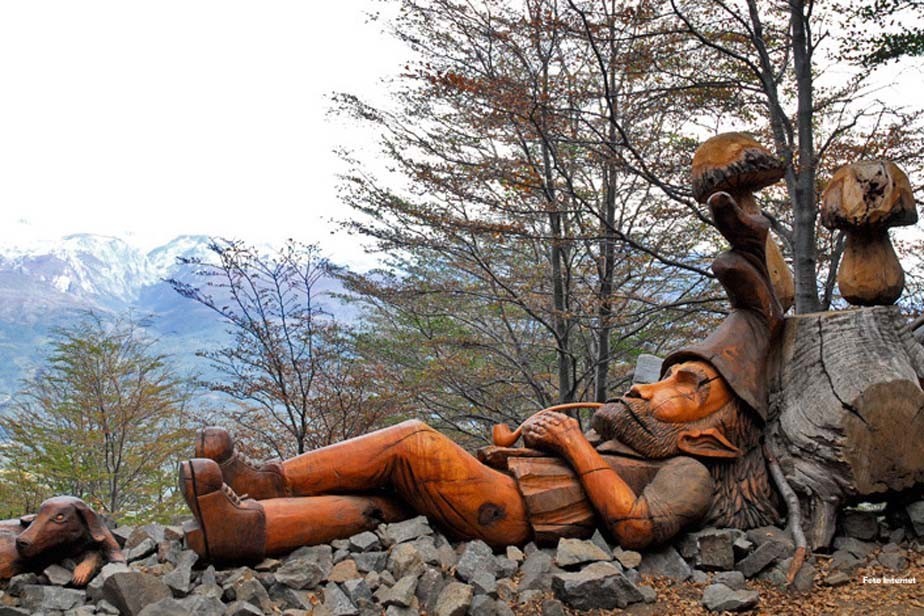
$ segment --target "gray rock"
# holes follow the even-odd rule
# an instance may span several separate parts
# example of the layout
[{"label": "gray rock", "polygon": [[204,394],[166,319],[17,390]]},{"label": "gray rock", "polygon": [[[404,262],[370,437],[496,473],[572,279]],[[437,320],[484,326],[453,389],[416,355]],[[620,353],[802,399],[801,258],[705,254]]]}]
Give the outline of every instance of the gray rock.
[{"label": "gray rock", "polygon": [[614,559],[620,563],[625,569],[633,569],[638,568],[642,560],[642,556],[639,552],[632,550],[626,550],[620,547],[615,547],[612,551]]},{"label": "gray rock", "polygon": [[[815,579],[817,574],[817,570],[812,562],[805,562],[801,567],[791,585],[791,589],[800,592],[805,593],[809,592],[813,589]],[[783,584],[780,586],[785,585],[786,581],[785,577],[792,562],[792,557],[781,562],[780,570],[784,577]]]},{"label": "gray rock", "polygon": [[847,537],[839,536],[834,539],[834,545],[835,549],[847,551],[860,560],[866,560],[869,556],[877,547],[875,543],[863,541],[857,539],[853,537]]},{"label": "gray rock", "polygon": [[163,526],[164,535],[164,539],[169,541],[182,542],[184,538],[184,534],[183,529],[181,525],[174,526]]},{"label": "gray rock", "polygon": [[558,544],[555,559],[557,566],[564,568],[573,568],[585,563],[613,560],[610,551],[605,551],[592,541],[586,540],[566,538],[561,538]]},{"label": "gray rock", "polygon": [[206,569],[202,571],[198,581],[199,584],[217,584],[217,577],[215,568],[213,565],[209,565]]},{"label": "gray rock", "polygon": [[842,571],[846,573],[850,573],[861,566],[862,566],[863,562],[848,551],[844,549],[836,550],[832,555],[830,563],[830,569],[833,571]]},{"label": "gray rock", "polygon": [[358,553],[354,554],[353,558],[357,565],[358,570],[365,573],[372,571],[380,572],[385,568],[388,557],[388,553],[381,551],[372,551],[370,552]]},{"label": "gray rock", "polygon": [[698,569],[694,569],[690,579],[695,583],[705,583],[708,579],[708,574],[703,571]]},{"label": "gray rock", "polygon": [[340,583],[344,582],[350,579],[357,579],[362,577],[358,570],[356,563],[353,559],[346,559],[334,565],[328,577],[329,581]]},{"label": "gray rock", "polygon": [[160,579],[152,575],[131,571],[120,571],[112,574],[105,580],[102,590],[102,597],[117,607],[123,615],[136,616],[146,606],[166,598],[172,598],[172,593],[169,587]]},{"label": "gray rock", "polygon": [[335,551],[343,549],[349,549],[350,543],[349,538],[345,539],[336,539],[330,542],[331,547]]},{"label": "gray rock", "polygon": [[237,600],[227,605],[224,612],[224,616],[263,616],[263,611],[256,606],[246,601]]},{"label": "gray rock", "polygon": [[0,605],[0,616],[32,616],[32,612],[19,608],[11,606],[5,605]]},{"label": "gray rock", "polygon": [[506,557],[511,560],[517,563],[521,563],[525,558],[524,553],[516,546],[507,546],[506,551]]},{"label": "gray rock", "polygon": [[150,538],[146,538],[126,552],[126,559],[130,562],[137,561],[152,555],[157,551],[157,544]]},{"label": "gray rock", "polygon": [[265,587],[257,578],[252,571],[248,569],[238,576],[231,580],[226,581],[225,588],[226,592],[233,592],[233,599],[237,601],[244,601],[252,604],[267,612],[271,612],[274,606]]},{"label": "gray rock", "polygon": [[739,562],[737,564],[735,568],[739,571],[747,578],[751,578],[781,557],[787,550],[786,545],[774,540],[768,540],[761,544],[750,554]]},{"label": "gray rock", "polygon": [[624,608],[629,604],[643,601],[644,597],[634,584],[626,578],[619,567],[611,562],[596,562],[577,572],[571,573],[558,573],[552,576],[552,586],[556,597],[571,607],[579,609],[601,609]]},{"label": "gray rock", "polygon": [[662,359],[652,354],[642,353],[637,357],[635,369],[633,373],[633,383],[655,383],[661,379],[661,367],[663,363]]},{"label": "gray rock", "polygon": [[879,527],[877,519],[877,514],[873,512],[853,510],[849,510],[844,512],[841,518],[841,527],[844,533],[848,536],[863,540],[874,540],[878,535]]},{"label": "gray rock", "polygon": [[459,554],[456,553],[452,546],[447,543],[437,546],[440,562],[440,566],[445,572],[454,567],[455,567],[459,559]]},{"label": "gray rock", "polygon": [[541,551],[534,551],[526,557],[526,559],[519,569],[522,575],[519,585],[519,589],[521,592],[525,590],[546,590],[551,587],[551,581],[552,557]]},{"label": "gray rock", "polygon": [[[91,605],[84,605],[72,609],[65,612],[63,616],[96,616],[96,610],[95,606]],[[2,611],[0,611],[0,616],[2,616]]]},{"label": "gray rock", "polygon": [[198,616],[223,616],[225,612],[225,606],[219,599],[198,596],[181,599],[168,598],[149,605],[142,609],[138,616],[188,616],[194,614]]},{"label": "gray rock", "polygon": [[497,595],[497,580],[494,575],[485,571],[486,572],[480,572],[475,574],[470,581],[475,595],[486,595],[496,599]]},{"label": "gray rock", "polygon": [[36,574],[29,572],[21,574],[11,577],[7,585],[6,592],[13,597],[20,597],[23,589],[27,586],[38,584],[38,578]]},{"label": "gray rock", "polygon": [[181,545],[179,542],[166,540],[161,542],[157,546],[157,558],[159,562],[163,563],[167,562],[175,566],[183,550]]},{"label": "gray rock", "polygon": [[473,597],[471,605],[468,611],[468,616],[496,616],[497,612],[497,604],[495,600],[485,595],[476,595]]},{"label": "gray rock", "polygon": [[744,575],[739,571],[723,571],[715,574],[713,580],[715,583],[722,584],[734,590],[742,590],[746,589],[746,581]]},{"label": "gray rock", "polygon": [[596,545],[602,550],[606,553],[612,556],[612,549],[608,542],[599,529],[595,529],[594,533],[591,538],[590,541]]},{"label": "gray rock", "polygon": [[387,608],[384,613],[385,616],[419,616],[419,612],[418,609],[412,606],[408,607],[403,607],[392,605]]},{"label": "gray rock", "polygon": [[124,548],[129,538],[135,530],[133,526],[121,526],[110,530],[111,532],[121,548]]},{"label": "gray rock", "polygon": [[560,601],[553,599],[543,601],[541,608],[541,612],[542,616],[565,616],[565,613],[563,605]]},{"label": "gray rock", "polygon": [[698,555],[698,533],[686,533],[675,540],[673,544],[678,551],[682,558],[692,563],[696,562]]},{"label": "gray rock", "polygon": [[372,591],[364,579],[353,579],[343,582],[340,586],[353,604],[356,605],[363,601],[371,602],[373,598]]},{"label": "gray rock", "polygon": [[461,579],[467,582],[478,572],[485,571],[494,574],[496,573],[496,563],[494,557],[493,551],[487,544],[480,540],[474,540],[467,544],[456,566],[456,575]]},{"label": "gray rock", "polygon": [[276,581],[290,588],[298,590],[317,587],[326,577],[332,566],[325,571],[323,567],[324,563],[312,558],[290,559],[286,560],[274,573]]},{"label": "gray rock", "polygon": [[271,572],[276,570],[282,563],[280,560],[272,558],[265,558],[261,562],[254,566],[254,570],[260,572]]},{"label": "gray rock", "polygon": [[473,597],[473,590],[471,586],[457,582],[450,582],[441,591],[437,599],[434,611],[434,616],[464,616],[471,605]]},{"label": "gray rock", "polygon": [[913,530],[918,537],[924,538],[924,499],[905,506],[906,512],[912,525]]},{"label": "gray rock", "polygon": [[134,528],[127,538],[123,547],[125,550],[130,551],[142,543],[149,540],[155,545],[165,539],[163,527],[156,525],[145,525],[145,526]]},{"label": "gray rock", "polygon": [[706,587],[703,594],[702,601],[703,605],[710,611],[745,611],[751,609],[756,606],[759,600],[759,595],[756,591],[742,590],[734,590],[722,584],[713,584]]},{"label": "gray rock", "polygon": [[419,550],[412,543],[400,543],[391,549],[388,558],[387,565],[387,569],[397,579],[410,575],[417,576],[421,575],[425,569],[424,560]]},{"label": "gray rock", "polygon": [[396,581],[392,573],[386,569],[379,573],[380,579],[382,584],[389,586],[393,586]]},{"label": "gray rock", "polygon": [[754,542],[749,539],[745,536],[741,536],[736,538],[733,544],[733,548],[736,560],[742,559],[746,556],[753,550],[755,545]]},{"label": "gray rock", "polygon": [[192,568],[198,560],[198,555],[191,550],[186,550],[179,554],[174,570],[163,576],[163,580],[173,591],[178,596],[186,596],[190,592],[192,585]]},{"label": "gray rock", "polygon": [[433,531],[429,524],[428,519],[424,516],[418,516],[414,518],[400,522],[384,525],[380,528],[380,532],[386,545],[392,545],[414,540],[419,537],[426,535],[432,535]]},{"label": "gray rock", "polygon": [[63,611],[72,609],[83,604],[86,599],[86,593],[81,590],[61,588],[57,586],[24,585],[20,595],[21,606],[33,612],[52,610],[58,610]]},{"label": "gray rock", "polygon": [[441,563],[441,557],[435,541],[434,537],[430,535],[425,535],[416,539],[411,542],[412,546],[417,549],[423,562],[427,564],[439,566]]},{"label": "gray rock", "polygon": [[658,550],[645,553],[637,570],[642,574],[667,577],[680,581],[688,580],[692,575],[692,571],[688,564],[683,560],[677,550],[668,545]]},{"label": "gray rock", "polygon": [[843,571],[835,570],[828,574],[824,581],[825,585],[836,587],[848,583],[852,577]]},{"label": "gray rock", "polygon": [[109,614],[114,616],[118,616],[120,613],[117,607],[104,599],[97,602],[96,606],[97,610],[100,614]]},{"label": "gray rock", "polygon": [[508,578],[504,578],[497,581],[497,593],[499,601],[506,603],[515,603],[517,596],[517,586],[515,582]]},{"label": "gray rock", "polygon": [[324,586],[323,595],[324,599],[323,604],[330,612],[334,616],[358,616],[359,612],[355,605],[351,602],[349,598],[340,588],[336,583],[330,583]]},{"label": "gray rock", "polygon": [[428,613],[432,613],[435,609],[436,603],[440,593],[447,583],[447,581],[440,572],[432,568],[427,568],[418,580],[415,594],[419,601],[421,608]]},{"label": "gray rock", "polygon": [[495,558],[497,577],[501,578],[506,577],[513,577],[518,570],[519,566],[517,562],[504,556],[498,556]]},{"label": "gray rock", "polygon": [[308,560],[316,562],[323,571],[327,574],[333,566],[332,556],[333,550],[330,545],[322,544],[323,545],[308,546],[300,548],[292,552],[285,560]]},{"label": "gray rock", "polygon": [[895,571],[904,571],[908,566],[908,561],[900,551],[883,551],[877,558],[880,564],[889,569]]},{"label": "gray rock", "polygon": [[364,552],[380,550],[382,546],[380,541],[377,535],[369,530],[352,536],[348,540],[349,550],[355,552]]},{"label": "gray rock", "polygon": [[52,585],[63,586],[69,584],[73,575],[70,570],[58,564],[53,564],[44,569],[43,573]]},{"label": "gray rock", "polygon": [[403,577],[399,580],[390,588],[380,588],[375,594],[380,604],[385,606],[394,605],[401,607],[410,607],[416,598],[415,593],[418,580],[417,576],[413,575],[409,575]]},{"label": "gray rock", "polygon": [[714,571],[727,571],[733,569],[735,564],[734,547],[734,542],[737,537],[730,530],[712,530],[698,535],[699,566],[705,570]]},{"label": "gray rock", "polygon": [[542,599],[546,595],[546,591],[538,590],[527,590],[519,592],[518,596],[518,601],[519,605],[523,605],[535,602]]},{"label": "gray rock", "polygon": [[649,586],[645,585],[637,585],[636,587],[643,596],[643,602],[647,604],[651,604],[657,602],[657,591],[653,588]]}]

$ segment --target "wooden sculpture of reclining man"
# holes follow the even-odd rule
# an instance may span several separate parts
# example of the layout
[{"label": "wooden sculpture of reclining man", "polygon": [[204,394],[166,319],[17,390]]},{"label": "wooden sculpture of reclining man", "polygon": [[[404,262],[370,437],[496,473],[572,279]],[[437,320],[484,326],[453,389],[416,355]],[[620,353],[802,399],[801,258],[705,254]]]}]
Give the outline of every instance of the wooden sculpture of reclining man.
[{"label": "wooden sculpture of reclining man", "polygon": [[717,227],[733,248],[716,258],[712,267],[727,293],[733,309],[717,330],[701,344],[670,355],[663,363],[661,382],[634,386],[626,395],[596,411],[591,426],[607,441],[595,449],[574,419],[556,412],[543,412],[525,422],[522,432],[526,446],[541,451],[544,457],[517,456],[517,449],[504,459],[507,473],[484,464],[443,435],[419,421],[410,421],[285,460],[253,466],[237,455],[226,431],[210,427],[200,434],[196,458],[180,464],[180,487],[197,521],[187,528],[187,543],[202,556],[213,561],[250,561],[369,530],[381,522],[401,520],[413,512],[428,516],[442,530],[455,539],[480,539],[495,546],[589,535],[598,524],[620,545],[636,549],[668,540],[684,529],[704,524],[748,528],[777,522],[776,497],[770,485],[759,439],[768,408],[764,371],[769,342],[781,323],[781,310],[771,285],[765,259],[768,223],[761,215],[746,212],[725,192],[715,192],[708,201]]}]

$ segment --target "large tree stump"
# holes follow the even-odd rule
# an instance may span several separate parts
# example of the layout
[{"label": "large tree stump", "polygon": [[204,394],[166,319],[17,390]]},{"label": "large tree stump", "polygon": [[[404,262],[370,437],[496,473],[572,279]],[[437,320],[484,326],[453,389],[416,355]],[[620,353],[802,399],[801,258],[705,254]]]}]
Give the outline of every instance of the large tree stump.
[{"label": "large tree stump", "polygon": [[860,500],[874,500],[924,483],[924,391],[920,388],[924,370],[924,347],[914,339],[904,318],[894,306],[801,315],[787,318],[769,367],[770,396],[767,441],[802,504],[808,538],[813,548],[828,547],[833,536],[838,509],[844,504]]}]

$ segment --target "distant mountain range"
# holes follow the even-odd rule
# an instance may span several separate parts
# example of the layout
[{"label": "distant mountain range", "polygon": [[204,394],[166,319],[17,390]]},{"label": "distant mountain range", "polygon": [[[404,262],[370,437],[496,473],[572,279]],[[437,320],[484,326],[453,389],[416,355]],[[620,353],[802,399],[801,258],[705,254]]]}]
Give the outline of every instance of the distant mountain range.
[{"label": "distant mountain range", "polygon": [[[119,238],[87,234],[69,235],[57,242],[22,248],[0,247],[0,408],[19,387],[21,379],[35,370],[48,349],[49,334],[54,327],[70,324],[87,310],[109,315],[124,315],[130,312],[138,320],[145,320],[147,333],[159,341],[159,351],[175,356],[179,369],[207,374],[210,368],[205,361],[195,357],[195,351],[220,345],[229,340],[225,325],[215,313],[179,295],[164,280],[174,278],[195,284],[188,267],[177,263],[177,257],[211,257],[206,236],[181,236],[145,254]],[[318,284],[324,292],[341,290],[337,281],[325,280]],[[327,308],[337,314],[339,305],[330,299]]]}]

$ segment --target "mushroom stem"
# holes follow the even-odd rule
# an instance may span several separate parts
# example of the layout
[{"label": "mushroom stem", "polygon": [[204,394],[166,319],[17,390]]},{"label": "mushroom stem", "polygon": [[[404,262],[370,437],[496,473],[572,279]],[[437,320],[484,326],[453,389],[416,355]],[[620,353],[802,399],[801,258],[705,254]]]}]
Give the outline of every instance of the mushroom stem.
[{"label": "mushroom stem", "polygon": [[[774,239],[768,234],[766,244],[766,263],[772,286],[784,312],[788,310],[794,303],[795,295],[794,281],[793,276],[783,256],[781,249]],[[761,213],[753,193],[749,191],[738,191],[730,193],[737,203],[748,214],[757,215]]]},{"label": "mushroom stem", "polygon": [[855,230],[848,228],[844,254],[838,273],[838,284],[842,297],[851,304],[860,306],[891,305],[900,297],[904,286],[904,276],[902,268],[892,245],[886,228],[874,228]]}]

